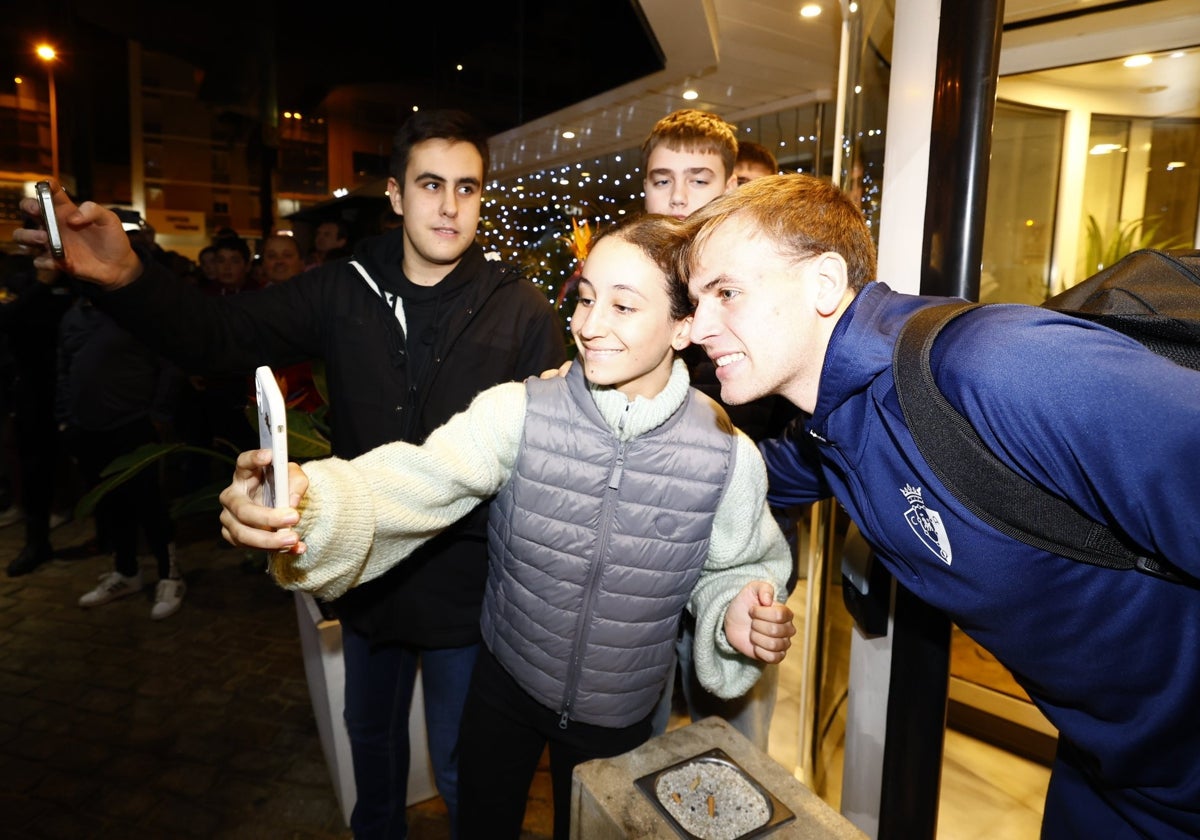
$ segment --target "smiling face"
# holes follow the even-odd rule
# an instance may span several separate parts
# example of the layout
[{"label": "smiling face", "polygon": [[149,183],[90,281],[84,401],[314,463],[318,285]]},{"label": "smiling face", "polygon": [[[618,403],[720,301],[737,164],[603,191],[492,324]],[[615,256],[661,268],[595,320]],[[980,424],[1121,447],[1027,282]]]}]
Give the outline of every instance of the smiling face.
[{"label": "smiling face", "polygon": [[265,240],[262,260],[263,268],[267,282],[272,284],[286,281],[302,272],[305,266],[300,254],[298,245],[291,236],[273,235]]},{"label": "smiling face", "polygon": [[613,386],[632,400],[637,396],[652,398],[662,391],[669,379],[675,352],[687,346],[690,318],[673,319],[667,286],[668,278],[638,247],[613,234],[598,241],[587,257],[578,286],[578,303],[571,320],[571,329],[587,379],[594,384]]},{"label": "smiling face", "polygon": [[721,387],[721,399],[728,404],[742,404],[769,394],[779,394],[806,411],[813,412],[825,351],[835,322],[851,298],[846,291],[843,260],[836,254],[828,253],[799,258],[781,253],[774,243],[736,215],[718,225],[698,249],[688,282],[689,294],[697,304],[690,337],[713,360]]},{"label": "smiling face", "polygon": [[721,155],[711,151],[678,151],[659,144],[651,151],[647,161],[644,183],[644,207],[646,212],[683,219],[732,187],[736,182],[731,173],[726,173]]},{"label": "smiling face", "polygon": [[388,191],[394,212],[403,217],[405,247],[403,261],[404,274],[415,284],[429,286],[439,282],[453,269],[474,240],[480,214],[483,162],[480,153],[471,143],[441,139],[429,139],[413,145],[409,153],[403,187],[393,178],[389,178]]}]

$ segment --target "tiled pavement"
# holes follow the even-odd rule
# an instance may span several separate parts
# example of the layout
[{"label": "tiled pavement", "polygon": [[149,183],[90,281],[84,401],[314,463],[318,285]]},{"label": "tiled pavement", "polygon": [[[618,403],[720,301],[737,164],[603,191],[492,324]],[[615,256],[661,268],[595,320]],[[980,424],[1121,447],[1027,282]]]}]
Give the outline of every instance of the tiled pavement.
[{"label": "tiled pavement", "polygon": [[[70,522],[51,533],[57,558],[27,576],[0,580],[0,835],[25,838],[348,838],[319,742],[304,674],[293,599],[256,568],[260,555],[219,547],[215,515],[180,522],[177,544],[189,591],[180,612],[164,621],[150,620],[153,584],[137,595],[86,611],[75,603],[111,567],[109,558],[95,553],[90,522]],[[436,799],[409,808],[411,840],[441,840],[448,837],[444,806]],[[532,839],[549,835],[544,791],[534,790],[524,836]],[[0,529],[0,565],[6,566],[24,542],[22,524]],[[153,561],[145,557],[142,574],[154,579]]]}]

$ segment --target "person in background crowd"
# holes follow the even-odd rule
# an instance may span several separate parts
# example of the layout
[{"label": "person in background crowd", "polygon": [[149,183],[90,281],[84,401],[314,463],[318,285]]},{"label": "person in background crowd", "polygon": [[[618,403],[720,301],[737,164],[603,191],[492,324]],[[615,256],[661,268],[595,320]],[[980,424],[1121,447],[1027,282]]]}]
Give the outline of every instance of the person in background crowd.
[{"label": "person in background crowd", "polygon": [[[55,266],[35,267],[29,256],[13,257],[25,262],[25,266],[9,274],[9,289],[13,294],[0,307],[0,327],[6,334],[14,366],[14,379],[11,393],[15,443],[19,462],[19,495],[25,529],[25,543],[18,555],[9,562],[6,572],[11,577],[28,574],[53,558],[50,536],[61,451],[55,415],[56,354],[59,324],[75,297],[67,278]],[[118,222],[116,229],[124,237]]]},{"label": "person in background crowd", "polygon": [[[90,300],[81,296],[62,318],[59,333],[56,415],[66,448],[75,455],[85,484],[90,488],[100,484],[102,470],[116,458],[145,444],[162,442],[158,430],[172,423],[182,372],[150,351],[91,304]],[[101,575],[99,585],[79,598],[79,606],[89,609],[142,591],[143,580],[138,560],[139,531],[145,535],[147,546],[156,559],[158,576],[151,619],[164,619],[179,611],[187,586],[175,561],[174,531],[158,469],[150,466],[101,497],[95,509],[96,532],[113,552],[114,569]]]},{"label": "person in background crowd", "polygon": [[779,169],[775,156],[764,146],[758,143],[744,139],[738,141],[738,152],[733,171],[737,181],[737,186],[741,186],[757,178],[778,174]]},{"label": "person in background crowd", "polygon": [[218,287],[217,274],[217,253],[214,245],[207,245],[199,251],[197,265],[191,275],[190,282],[195,286],[205,291],[214,290]]},{"label": "person in background crowd", "polygon": [[322,221],[314,231],[314,241],[308,262],[310,266],[320,265],[326,262],[349,255],[349,227],[347,223],[339,219]]},{"label": "person in background crowd", "polygon": [[[291,234],[277,233],[266,238],[262,245],[262,263],[267,284],[281,283],[293,279],[306,269],[296,239]],[[324,401],[313,379],[312,361],[306,360],[273,371],[278,382],[287,407],[307,412],[315,411]]]},{"label": "person in background crowd", "polygon": [[213,243],[216,253],[216,285],[212,290],[214,294],[221,295],[237,294],[246,288],[250,267],[250,250],[244,239],[235,236],[220,238]]},{"label": "person in background crowd", "polygon": [[292,235],[277,233],[269,236],[262,241],[261,252],[265,279],[268,284],[284,282],[298,275],[305,267],[298,244]]}]

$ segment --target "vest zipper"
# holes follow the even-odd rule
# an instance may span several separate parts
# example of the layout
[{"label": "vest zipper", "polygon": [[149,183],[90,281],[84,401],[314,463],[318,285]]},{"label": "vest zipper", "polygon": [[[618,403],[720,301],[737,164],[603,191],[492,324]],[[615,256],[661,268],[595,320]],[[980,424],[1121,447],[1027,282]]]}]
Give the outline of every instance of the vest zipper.
[{"label": "vest zipper", "polygon": [[[595,600],[598,579],[603,565],[602,561],[610,534],[613,509],[616,502],[616,491],[619,486],[627,442],[623,441],[618,444],[604,502],[602,527],[587,580],[584,600],[577,625],[576,639],[564,688],[564,699],[560,714],[559,728],[563,730],[568,728],[569,717],[581,669],[581,654],[586,645],[586,632],[591,623],[590,619]],[[623,415],[618,428],[623,429],[625,415]]]},{"label": "vest zipper", "polygon": [[[619,447],[617,457],[610,475],[608,487],[613,490],[618,490],[623,473],[623,467],[625,444],[621,443]],[[618,422],[618,433],[623,432],[630,407],[630,403],[626,403]]]}]

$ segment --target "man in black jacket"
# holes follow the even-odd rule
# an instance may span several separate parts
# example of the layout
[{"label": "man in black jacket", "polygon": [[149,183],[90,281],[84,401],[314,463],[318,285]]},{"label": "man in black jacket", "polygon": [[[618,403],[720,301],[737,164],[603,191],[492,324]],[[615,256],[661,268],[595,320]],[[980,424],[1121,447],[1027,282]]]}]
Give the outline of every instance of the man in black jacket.
[{"label": "man in black jacket", "polygon": [[[150,262],[143,264],[129,247],[114,215],[87,201],[77,209],[59,189],[53,198],[64,229],[67,271],[107,289],[96,302],[129,330],[191,372],[249,372],[262,363],[280,367],[316,358],[326,363],[334,455],[348,459],[394,439],[418,443],[487,387],[555,368],[565,360],[565,334],[545,295],[513,268],[489,259],[474,242],[488,160],[486,135],[473,119],[459,112],[416,112],[395,135],[388,191],[392,208],[405,219],[403,226],[360,243],[352,258],[334,261],[266,289],[223,298],[202,296]],[[418,661],[424,688],[427,729],[438,788],[456,822],[456,751],[459,719],[479,641],[479,616],[486,571],[486,509],[479,510],[427,545],[408,562],[332,604],[341,621],[346,674],[346,716],[358,795],[351,823],[356,837],[404,837],[408,757],[407,718]],[[42,247],[41,231],[14,237]]]}]

